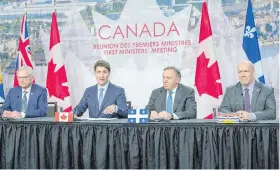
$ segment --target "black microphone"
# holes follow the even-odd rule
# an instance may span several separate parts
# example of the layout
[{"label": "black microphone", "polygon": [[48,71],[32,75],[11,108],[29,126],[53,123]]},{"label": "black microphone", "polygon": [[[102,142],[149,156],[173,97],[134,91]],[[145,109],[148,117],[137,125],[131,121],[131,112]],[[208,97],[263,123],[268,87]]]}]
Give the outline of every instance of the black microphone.
[{"label": "black microphone", "polygon": [[241,99],[243,99],[243,93],[241,93],[241,98],[240,96],[235,105],[235,112],[237,112],[237,107]]}]

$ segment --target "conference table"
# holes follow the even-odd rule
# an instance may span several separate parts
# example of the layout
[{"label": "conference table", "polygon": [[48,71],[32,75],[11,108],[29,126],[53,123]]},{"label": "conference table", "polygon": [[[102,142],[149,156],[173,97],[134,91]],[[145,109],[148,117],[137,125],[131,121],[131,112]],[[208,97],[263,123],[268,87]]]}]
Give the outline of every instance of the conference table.
[{"label": "conference table", "polygon": [[212,120],[173,120],[169,122],[150,122],[146,124],[138,124],[128,123],[127,119],[107,120],[83,120],[71,122],[54,122],[54,118],[25,118],[27,119],[9,120],[0,120],[0,168],[11,169],[15,168],[20,169],[30,168],[35,169],[41,168],[66,169],[79,169],[84,168],[89,169],[93,169],[97,168],[102,169],[137,169],[135,168],[156,169],[160,168],[169,169],[175,169],[182,168],[186,169],[205,168],[203,169],[221,168],[225,169],[230,168],[240,169],[241,168],[252,169],[279,169],[279,147],[279,125],[278,120],[262,121],[245,123],[227,124],[220,124],[216,123]]}]

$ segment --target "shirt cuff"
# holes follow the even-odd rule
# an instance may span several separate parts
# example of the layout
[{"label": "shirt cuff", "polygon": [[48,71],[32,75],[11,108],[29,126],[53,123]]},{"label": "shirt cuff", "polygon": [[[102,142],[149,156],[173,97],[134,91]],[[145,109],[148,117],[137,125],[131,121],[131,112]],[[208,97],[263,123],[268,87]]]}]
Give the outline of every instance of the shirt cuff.
[{"label": "shirt cuff", "polygon": [[21,117],[24,118],[25,118],[25,115],[27,115],[23,112],[21,112]]},{"label": "shirt cuff", "polygon": [[118,107],[119,106],[115,105],[115,110],[116,114],[118,111]]},{"label": "shirt cuff", "polygon": [[249,113],[249,120],[256,120],[257,118],[255,114],[256,113]]},{"label": "shirt cuff", "polygon": [[179,118],[174,112],[173,115],[173,119],[179,119]]}]

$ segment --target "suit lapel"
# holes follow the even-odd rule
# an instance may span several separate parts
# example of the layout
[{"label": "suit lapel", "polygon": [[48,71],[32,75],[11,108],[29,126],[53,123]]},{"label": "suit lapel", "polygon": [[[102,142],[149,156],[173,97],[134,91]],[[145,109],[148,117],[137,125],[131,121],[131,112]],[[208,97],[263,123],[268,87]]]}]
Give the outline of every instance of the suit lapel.
[{"label": "suit lapel", "polygon": [[92,94],[93,94],[91,100],[93,102],[93,106],[96,106],[93,108],[97,108],[96,109],[94,113],[95,114],[99,113],[99,109],[98,96],[98,88],[96,84],[93,89]]},{"label": "suit lapel", "polygon": [[261,89],[261,84],[256,81],[253,89],[251,103],[251,112],[255,112],[256,103],[259,95],[259,93]]},{"label": "suit lapel", "polygon": [[182,90],[182,88],[180,84],[179,84],[175,94],[175,97],[173,107],[173,112],[176,112],[176,110],[178,106],[180,99],[181,101],[181,96],[183,95],[180,95]]},{"label": "suit lapel", "polygon": [[159,97],[157,98],[160,100],[161,106],[161,111],[165,111],[166,109],[166,98],[167,90],[165,90],[164,87]]},{"label": "suit lapel", "polygon": [[111,86],[111,84],[110,82],[108,86],[104,97],[100,108],[99,113],[102,111],[105,104],[110,98],[112,93],[113,93],[113,90]]},{"label": "suit lapel", "polygon": [[26,112],[28,113],[30,106],[34,97],[33,98],[34,93],[35,95],[36,89],[35,85],[32,85],[31,88],[29,96],[28,101]]},{"label": "suit lapel", "polygon": [[243,107],[244,103],[243,96],[243,91],[242,87],[240,83],[238,83],[237,86],[237,88],[235,92],[237,97],[236,100],[234,111],[236,112],[244,109]]},{"label": "suit lapel", "polygon": [[[21,111],[22,99],[22,87],[21,89],[18,85],[19,91],[18,89],[19,93],[19,94],[16,100],[17,100],[17,108],[19,112]],[[13,110],[12,109],[12,111],[13,111]]]}]

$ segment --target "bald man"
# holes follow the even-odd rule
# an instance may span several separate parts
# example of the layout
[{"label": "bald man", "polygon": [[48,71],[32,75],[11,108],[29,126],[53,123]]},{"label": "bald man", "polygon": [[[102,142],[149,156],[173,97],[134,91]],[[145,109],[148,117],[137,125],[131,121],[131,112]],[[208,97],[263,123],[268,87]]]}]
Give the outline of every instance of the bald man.
[{"label": "bald man", "polygon": [[235,113],[239,116],[241,120],[267,120],[276,118],[276,104],[275,100],[274,89],[270,87],[264,85],[255,80],[255,72],[254,65],[249,61],[246,61],[239,63],[237,68],[239,81],[238,83],[227,88],[222,102],[220,108],[222,113]]}]

